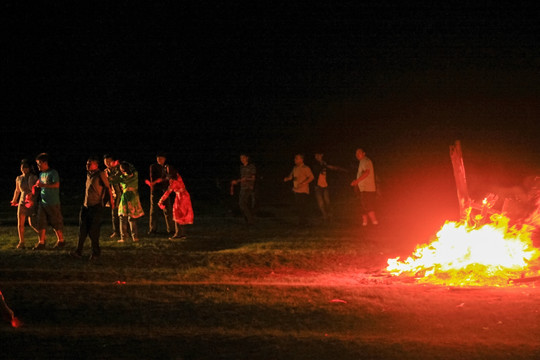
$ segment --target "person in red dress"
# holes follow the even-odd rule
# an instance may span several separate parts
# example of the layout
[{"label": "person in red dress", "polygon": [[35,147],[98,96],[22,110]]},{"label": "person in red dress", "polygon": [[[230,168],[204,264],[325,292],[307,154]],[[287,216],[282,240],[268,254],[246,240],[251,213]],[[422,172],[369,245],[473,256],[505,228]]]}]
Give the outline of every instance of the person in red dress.
[{"label": "person in red dress", "polygon": [[193,224],[194,215],[190,196],[181,177],[176,169],[172,166],[167,164],[166,169],[169,181],[169,186],[157,204],[161,207],[165,207],[164,203],[173,191],[175,194],[175,198],[173,206],[173,219],[175,223],[175,234],[169,239],[186,239],[184,225]]}]

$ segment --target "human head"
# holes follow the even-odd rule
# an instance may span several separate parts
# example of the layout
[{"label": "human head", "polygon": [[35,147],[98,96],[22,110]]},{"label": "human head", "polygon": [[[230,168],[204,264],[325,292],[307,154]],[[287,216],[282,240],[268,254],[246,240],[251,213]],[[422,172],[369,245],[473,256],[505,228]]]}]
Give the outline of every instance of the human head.
[{"label": "human head", "polygon": [[41,171],[45,171],[49,169],[49,155],[46,153],[40,153],[36,158],[36,162],[39,170]]},{"label": "human head", "polygon": [[355,155],[356,155],[357,160],[362,160],[366,155],[365,151],[361,148],[357,148],[356,151]]},{"label": "human head", "polygon": [[321,162],[323,161],[323,156],[325,155],[321,152],[319,152],[314,154],[314,157],[316,161]]},{"label": "human head", "polygon": [[86,169],[89,171],[95,171],[99,169],[99,160],[97,156],[90,156],[87,161],[86,165]]},{"label": "human head", "polygon": [[113,167],[118,165],[118,162],[116,158],[111,154],[105,154],[103,157],[103,161],[106,167],[109,168]]},{"label": "human head", "polygon": [[22,161],[21,159],[20,170],[21,168],[21,173],[26,174],[32,171],[32,169],[31,162],[27,159],[23,159]]},{"label": "human head", "polygon": [[165,164],[167,156],[167,154],[163,152],[158,152],[156,155],[156,160],[158,164],[163,166]]},{"label": "human head", "polygon": [[174,166],[167,164],[165,166],[167,173],[168,177],[172,179],[176,179],[178,176],[178,172],[176,168]]},{"label": "human head", "polygon": [[125,161],[124,161],[120,163],[120,170],[123,174],[127,175],[131,175],[133,172],[131,164]]},{"label": "human head", "polygon": [[249,155],[248,155],[244,153],[242,154],[240,154],[240,160],[241,162],[244,166],[248,164],[249,162]]},{"label": "human head", "polygon": [[304,162],[304,155],[302,154],[296,154],[294,160],[295,165],[302,165]]}]

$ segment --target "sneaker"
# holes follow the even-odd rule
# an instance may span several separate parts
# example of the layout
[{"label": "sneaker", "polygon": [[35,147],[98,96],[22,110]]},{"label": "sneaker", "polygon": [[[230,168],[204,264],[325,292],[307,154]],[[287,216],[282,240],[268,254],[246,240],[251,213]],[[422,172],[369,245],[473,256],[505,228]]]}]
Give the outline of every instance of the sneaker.
[{"label": "sneaker", "polygon": [[18,249],[24,249],[26,248],[24,243],[23,242],[19,242],[17,246],[15,247]]},{"label": "sneaker", "polygon": [[82,258],[82,254],[79,252],[75,250],[76,251],[71,251],[70,254],[71,257],[80,259]]},{"label": "sneaker", "polygon": [[33,248],[33,250],[44,250],[45,248],[45,244],[43,243],[37,243]]},{"label": "sneaker", "polygon": [[64,247],[65,247],[65,241],[58,241],[53,248],[54,249],[60,249]]}]

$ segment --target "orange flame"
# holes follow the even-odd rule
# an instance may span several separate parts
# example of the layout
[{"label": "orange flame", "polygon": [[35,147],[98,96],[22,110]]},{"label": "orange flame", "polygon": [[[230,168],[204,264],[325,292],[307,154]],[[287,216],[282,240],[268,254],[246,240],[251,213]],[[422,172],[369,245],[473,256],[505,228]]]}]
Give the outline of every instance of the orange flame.
[{"label": "orange flame", "polygon": [[401,262],[399,257],[388,260],[387,270],[393,275],[406,275],[418,277],[419,282],[439,284],[454,286],[499,286],[508,284],[510,279],[530,274],[529,264],[540,257],[540,252],[532,244],[531,236],[534,228],[530,225],[523,225],[519,228],[515,225],[509,228],[509,220],[506,216],[499,214],[492,215],[488,224],[478,225],[470,219],[470,210],[466,220],[461,222],[446,222],[438,233],[436,239],[428,245],[417,247],[411,256]]}]

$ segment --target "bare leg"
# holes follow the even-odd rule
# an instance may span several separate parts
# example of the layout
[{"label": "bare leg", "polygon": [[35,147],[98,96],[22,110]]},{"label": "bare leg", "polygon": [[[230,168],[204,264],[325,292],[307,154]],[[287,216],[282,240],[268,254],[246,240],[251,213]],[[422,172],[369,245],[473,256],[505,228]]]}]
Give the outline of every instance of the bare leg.
[{"label": "bare leg", "polygon": [[373,225],[377,225],[378,223],[376,216],[374,211],[370,211],[368,214],[369,217]]}]

